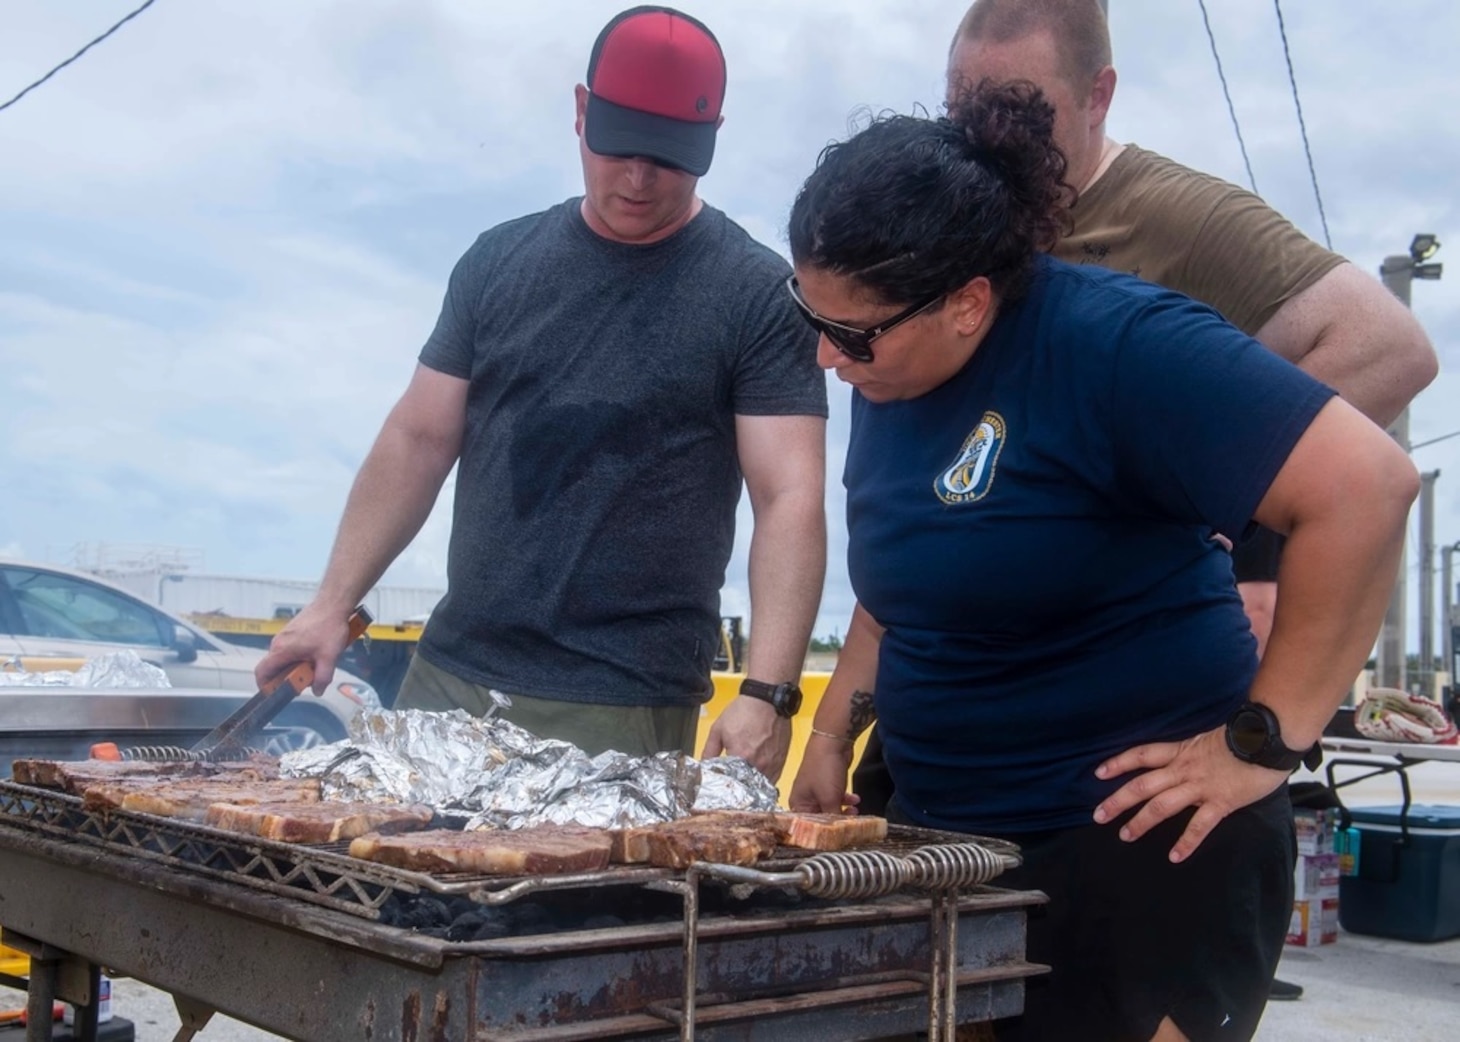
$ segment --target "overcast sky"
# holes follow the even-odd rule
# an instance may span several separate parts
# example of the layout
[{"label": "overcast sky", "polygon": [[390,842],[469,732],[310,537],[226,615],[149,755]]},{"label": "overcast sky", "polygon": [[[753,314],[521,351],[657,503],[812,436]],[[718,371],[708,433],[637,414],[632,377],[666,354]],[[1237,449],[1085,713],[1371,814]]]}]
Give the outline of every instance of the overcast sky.
[{"label": "overcast sky", "polygon": [[[209,573],[311,579],[321,571],[350,482],[435,320],[449,269],[481,230],[581,191],[571,96],[599,28],[627,2],[568,0],[518,4],[465,0],[163,0],[0,117],[0,553],[63,563],[100,544],[157,544],[199,549]],[[1454,261],[1446,281],[1414,283],[1413,307],[1439,348],[1443,373],[1412,407],[1412,442],[1460,431],[1460,141],[1455,132],[1460,5],[1447,0],[1285,0],[1283,12],[1334,248],[1371,273],[1418,232],[1436,232]],[[725,125],[702,195],[783,253],[788,204],[824,143],[843,136],[857,108],[937,109],[947,45],[965,5],[959,0],[698,0],[684,4],[720,36],[730,66]],[[1241,184],[1247,179],[1196,0],[1110,0],[1118,85],[1110,132]],[[1260,193],[1310,235],[1323,238],[1273,7],[1269,0],[1208,0],[1214,30]],[[0,6],[0,103],[113,23],[141,0],[9,0]],[[840,476],[849,393],[833,380],[829,488],[831,563],[817,634],[844,631],[850,608]],[[386,577],[391,584],[443,586],[450,489],[422,533]],[[1460,437],[1414,453],[1421,470],[1437,470],[1436,542],[1460,541]],[[746,507],[723,601],[725,613],[745,612]]]}]

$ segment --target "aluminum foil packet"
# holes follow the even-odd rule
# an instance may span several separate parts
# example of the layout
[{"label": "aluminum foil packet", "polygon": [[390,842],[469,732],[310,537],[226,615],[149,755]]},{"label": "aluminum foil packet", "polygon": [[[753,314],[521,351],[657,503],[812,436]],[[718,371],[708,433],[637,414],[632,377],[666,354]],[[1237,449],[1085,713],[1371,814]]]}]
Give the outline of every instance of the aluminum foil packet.
[{"label": "aluminum foil packet", "polygon": [[334,744],[285,754],[279,765],[285,777],[320,777],[324,797],[332,799],[429,805],[442,812],[457,811],[475,812],[478,808],[470,800],[481,779],[533,750],[540,742],[528,732],[506,721],[475,717],[460,709],[444,713],[412,710],[364,710],[350,722],[350,738]]},{"label": "aluminum foil packet", "polygon": [[520,828],[543,824],[570,824],[608,828],[640,826],[682,817],[694,809],[774,809],[778,797],[774,785],[746,761],[726,756],[703,762],[672,752],[641,758],[611,751],[592,757],[568,742],[539,738],[507,720],[475,717],[460,709],[444,713],[409,710],[365,710],[353,720],[349,740],[284,755],[280,772],[289,777],[319,777],[325,798],[357,801],[426,804],[448,817],[464,818],[467,828]]},{"label": "aluminum foil packet", "polygon": [[688,814],[701,781],[698,762],[681,754],[665,753],[641,758],[609,750],[592,759],[572,745],[572,752],[541,770],[526,761],[507,767],[485,781],[478,795],[483,810],[467,823],[467,828],[520,828],[540,824],[570,824],[607,828],[626,828],[671,820]]},{"label": "aluminum foil packet", "polygon": [[747,761],[739,757],[721,756],[701,761],[702,775],[698,792],[693,802],[692,809],[700,812],[712,810],[742,810],[773,811],[777,808],[779,796],[777,789],[768,777]]},{"label": "aluminum foil packet", "polygon": [[82,688],[168,689],[172,685],[163,669],[144,661],[134,651],[125,650],[92,657],[76,670],[24,671],[19,669],[19,657],[14,658],[15,668],[12,672],[6,660],[0,660],[0,686],[48,686]]}]

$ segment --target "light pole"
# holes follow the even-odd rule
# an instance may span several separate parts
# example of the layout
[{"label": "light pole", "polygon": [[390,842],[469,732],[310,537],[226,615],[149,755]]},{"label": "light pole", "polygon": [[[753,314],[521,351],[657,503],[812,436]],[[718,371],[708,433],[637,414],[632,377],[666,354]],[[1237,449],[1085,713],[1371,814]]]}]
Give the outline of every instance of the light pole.
[{"label": "light pole", "polygon": [[[1379,686],[1407,690],[1405,653],[1406,605],[1405,559],[1402,554],[1395,585],[1385,617],[1379,640],[1376,671]],[[1428,233],[1414,235],[1408,255],[1392,255],[1384,259],[1379,272],[1383,283],[1407,308],[1411,306],[1411,283],[1415,278],[1432,280],[1441,278],[1442,264],[1427,262],[1441,247],[1437,237]],[[1408,453],[1409,449],[1409,417],[1407,407],[1388,429],[1390,434]]]},{"label": "light pole", "polygon": [[1453,582],[1452,557],[1455,552],[1460,551],[1460,541],[1442,548],[1442,615],[1441,619],[1443,656],[1446,670],[1450,676],[1450,689],[1452,693],[1460,689],[1460,663],[1456,657],[1456,630],[1460,628],[1460,616],[1456,616],[1455,605],[1456,592]]},{"label": "light pole", "polygon": [[1435,696],[1434,682],[1433,614],[1434,610],[1434,486],[1440,475],[1440,470],[1421,474],[1420,511],[1420,580],[1418,621],[1419,625],[1418,664],[1420,677],[1426,682],[1421,694],[1427,698]]}]

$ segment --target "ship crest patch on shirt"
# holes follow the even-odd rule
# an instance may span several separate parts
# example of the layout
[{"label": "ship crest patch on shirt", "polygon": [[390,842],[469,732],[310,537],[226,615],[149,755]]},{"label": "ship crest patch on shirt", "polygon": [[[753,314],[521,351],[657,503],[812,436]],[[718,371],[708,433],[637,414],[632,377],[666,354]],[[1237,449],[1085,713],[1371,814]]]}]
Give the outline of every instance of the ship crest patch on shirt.
[{"label": "ship crest patch on shirt", "polygon": [[985,413],[977,425],[967,438],[953,464],[938,476],[933,486],[940,500],[950,505],[977,502],[988,493],[995,475],[998,459],[1006,439],[1006,423],[997,412],[990,411]]}]

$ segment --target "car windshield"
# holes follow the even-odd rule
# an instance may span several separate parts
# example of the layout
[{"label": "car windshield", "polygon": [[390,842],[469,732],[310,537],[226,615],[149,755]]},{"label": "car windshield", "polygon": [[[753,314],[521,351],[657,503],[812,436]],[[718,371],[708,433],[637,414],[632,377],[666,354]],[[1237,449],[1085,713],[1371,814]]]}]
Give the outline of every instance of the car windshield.
[{"label": "car windshield", "polygon": [[22,635],[63,639],[88,640],[137,645],[164,646],[170,641],[158,614],[147,607],[102,587],[66,576],[26,569],[4,569],[1,573],[11,596]]}]

